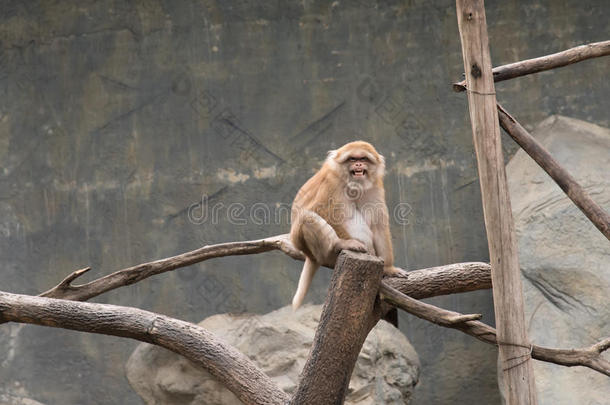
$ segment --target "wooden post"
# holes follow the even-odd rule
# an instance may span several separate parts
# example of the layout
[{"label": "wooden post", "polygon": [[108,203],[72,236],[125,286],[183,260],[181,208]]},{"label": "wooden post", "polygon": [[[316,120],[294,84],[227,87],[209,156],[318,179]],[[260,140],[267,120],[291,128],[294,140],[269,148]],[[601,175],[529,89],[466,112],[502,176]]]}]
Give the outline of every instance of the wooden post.
[{"label": "wooden post", "polygon": [[338,257],[311,351],[303,370],[298,388],[291,402],[292,405],[326,404],[343,404],[353,369],[362,346],[370,330],[375,326],[381,315],[378,293],[383,271],[383,262],[377,257],[355,252],[343,251]]},{"label": "wooden post", "polygon": [[505,171],[496,104],[495,92],[489,48],[485,12],[483,0],[457,0],[457,17],[461,40],[467,86],[470,115],[479,174],[485,223],[492,271],[492,283],[500,362],[502,370],[507,402],[510,405],[536,404],[536,391],[530,352],[531,348],[525,324],[522,285],[511,209]]}]

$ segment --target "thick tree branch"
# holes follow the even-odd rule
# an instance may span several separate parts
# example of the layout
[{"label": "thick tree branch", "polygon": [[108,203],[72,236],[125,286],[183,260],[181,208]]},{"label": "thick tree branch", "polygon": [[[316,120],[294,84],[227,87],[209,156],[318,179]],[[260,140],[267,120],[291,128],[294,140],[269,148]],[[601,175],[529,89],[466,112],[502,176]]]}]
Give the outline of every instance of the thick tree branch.
[{"label": "thick tree branch", "polygon": [[[82,285],[70,285],[72,281],[88,269],[78,270],[68,276],[59,284],[41,295],[45,297],[84,301],[108,291],[140,281],[151,276],[204,261],[213,258],[236,255],[256,254],[273,250],[280,250],[294,259],[304,260],[304,255],[292,245],[287,234],[283,234],[259,240],[232,242],[205,246],[195,250],[171,257],[137,265],[120,270],[103,277]],[[417,298],[421,298],[491,288],[490,268],[489,264],[478,262],[467,262],[413,271],[409,272],[407,278],[398,277],[390,278],[392,285],[401,291]]]},{"label": "thick tree branch", "polygon": [[417,299],[492,288],[491,282],[490,267],[488,263],[474,262],[464,262],[423,269],[410,271],[407,273],[407,277],[388,277],[384,279],[384,282],[406,295]]},{"label": "thick tree branch", "polygon": [[[476,320],[481,315],[464,315],[437,307],[433,305],[421,302],[405,295],[395,289],[383,280],[380,289],[380,293],[383,300],[420,318],[445,327],[457,329],[482,341],[491,344],[498,345],[495,329],[481,322]],[[600,342],[589,347],[577,349],[562,349],[548,348],[535,345],[531,346],[531,356],[535,359],[570,367],[575,366],[586,366],[610,377],[610,363],[603,358],[601,353],[610,348],[610,338],[606,338]],[[514,358],[504,366],[509,367],[527,359],[525,358]],[[501,344],[511,345],[510,341]]]},{"label": "thick tree branch", "polygon": [[377,299],[379,287],[383,272],[383,263],[378,257],[347,251],[343,251],[338,257],[329,289],[308,359],[301,375],[301,379],[291,403],[292,405],[321,404],[342,404],[346,396],[351,375],[359,353],[368,333],[380,318],[379,303]]},{"label": "thick tree branch", "polygon": [[[599,42],[583,45],[566,50],[553,54],[531,59],[521,61],[497,67],[492,69],[494,82],[502,81],[526,75],[561,67],[593,58],[610,55],[610,41]],[[461,92],[466,90],[466,80],[461,81],[453,84],[454,91]]]},{"label": "thick tree branch", "polygon": [[289,398],[283,391],[248,358],[231,346],[226,344],[205,329],[190,323],[154,313],[137,309],[112,305],[76,302],[0,292],[0,320],[41,325],[130,338],[160,346],[182,355],[210,373],[230,390],[245,404],[285,404]]}]

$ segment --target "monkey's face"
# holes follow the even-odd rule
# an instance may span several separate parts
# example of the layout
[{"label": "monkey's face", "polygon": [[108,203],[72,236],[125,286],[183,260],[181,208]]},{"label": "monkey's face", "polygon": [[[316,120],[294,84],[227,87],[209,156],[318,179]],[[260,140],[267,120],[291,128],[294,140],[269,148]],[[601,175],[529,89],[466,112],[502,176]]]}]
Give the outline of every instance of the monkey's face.
[{"label": "monkey's face", "polygon": [[358,154],[354,154],[349,156],[346,162],[348,172],[351,180],[359,181],[367,178],[367,176],[370,176],[370,171],[369,173],[371,163],[370,159],[366,156],[361,156]]},{"label": "monkey's face", "polygon": [[369,189],[382,174],[380,155],[377,155],[363,148],[352,148],[342,155],[341,164],[343,173],[348,183],[355,187],[359,187],[363,190]]},{"label": "monkey's face", "polygon": [[347,144],[335,151],[330,151],[327,161],[334,172],[340,176],[346,183],[357,183],[366,190],[377,181],[383,177],[385,166],[384,158],[375,149],[372,145],[366,142],[356,141]]}]

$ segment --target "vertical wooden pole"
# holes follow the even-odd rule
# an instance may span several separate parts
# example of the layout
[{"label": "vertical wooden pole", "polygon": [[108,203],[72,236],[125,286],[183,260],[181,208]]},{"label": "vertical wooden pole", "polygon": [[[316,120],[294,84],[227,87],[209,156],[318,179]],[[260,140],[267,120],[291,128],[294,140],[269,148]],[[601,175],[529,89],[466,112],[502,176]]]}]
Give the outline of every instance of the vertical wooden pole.
[{"label": "vertical wooden pole", "polygon": [[536,404],[536,396],[534,376],[524,315],[523,296],[514,230],[514,226],[507,186],[496,104],[495,92],[489,48],[484,4],[483,0],[456,0],[458,24],[460,33],[466,78],[470,116],[476,153],[492,273],[493,294],[500,362],[508,405]]}]

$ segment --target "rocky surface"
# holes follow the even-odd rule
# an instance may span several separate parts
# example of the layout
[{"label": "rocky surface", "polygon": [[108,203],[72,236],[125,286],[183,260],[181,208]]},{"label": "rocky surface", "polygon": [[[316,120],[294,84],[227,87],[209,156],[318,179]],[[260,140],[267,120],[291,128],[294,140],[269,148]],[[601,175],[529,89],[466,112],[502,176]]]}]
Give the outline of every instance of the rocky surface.
[{"label": "rocky surface", "polygon": [[[519,151],[506,166],[514,216],[519,244],[519,256],[522,270],[530,339],[536,344],[551,347],[576,348],[590,345],[610,335],[610,243],[588,220],[541,168],[523,152]],[[533,134],[578,181],[598,204],[610,211],[610,130],[578,120],[559,116],[552,116],[538,125]],[[610,397],[610,379],[587,368],[578,367],[568,368],[541,362],[535,362],[535,373],[540,405],[607,404]]]},{"label": "rocky surface", "polygon": [[[274,380],[286,392],[293,392],[310,349],[321,310],[321,306],[306,305],[294,314],[289,306],[264,315],[213,315],[199,324],[214,333],[246,354]],[[419,359],[414,349],[402,333],[384,321],[380,321],[367,338],[357,361],[350,384],[346,404],[361,405],[390,404],[409,404],[419,375]],[[241,405],[240,401],[208,373],[195,367],[187,360],[167,350],[146,344],[140,344],[129,359],[126,368],[130,384],[148,405]]]},{"label": "rocky surface", "polygon": [[46,405],[33,399],[28,397],[30,395],[21,387],[16,387],[8,389],[0,389],[0,405]]}]

